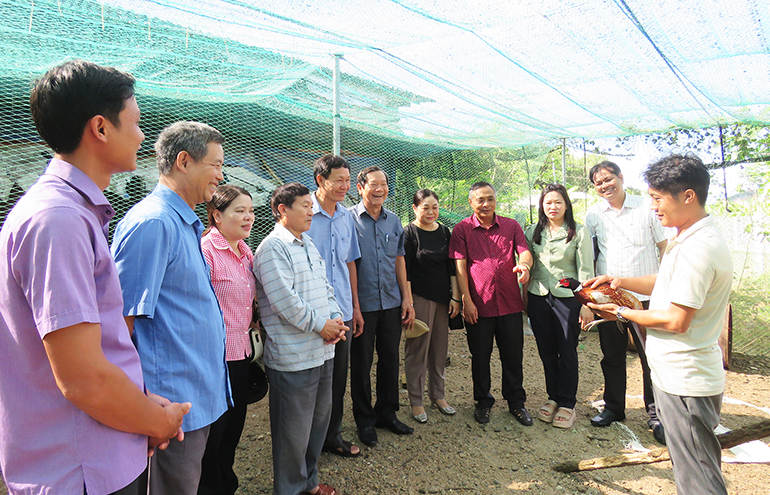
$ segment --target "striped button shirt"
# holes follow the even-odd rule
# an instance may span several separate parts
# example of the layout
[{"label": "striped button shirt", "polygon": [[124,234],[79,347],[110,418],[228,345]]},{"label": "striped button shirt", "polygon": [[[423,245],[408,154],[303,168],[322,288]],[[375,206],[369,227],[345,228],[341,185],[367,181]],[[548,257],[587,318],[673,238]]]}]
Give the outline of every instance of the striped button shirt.
[{"label": "striped button shirt", "polygon": [[257,296],[263,325],[267,333],[263,361],[266,366],[278,371],[290,372],[309,369],[322,365],[325,361],[334,357],[334,345],[327,345],[319,333],[328,319],[343,317],[327,279],[325,262],[310,238],[303,233],[300,240],[278,222],[273,230],[260,244],[255,253],[254,271],[257,281]]},{"label": "striped button shirt", "polygon": [[252,303],[256,295],[255,281],[252,269],[253,253],[244,240],[239,240],[238,245],[241,256],[237,255],[228,242],[216,227],[212,228],[202,239],[201,244],[203,253],[210,270],[212,284],[223,313],[226,332],[226,361],[240,361],[251,354],[249,327],[252,317]]},{"label": "striped button shirt", "polygon": [[[589,207],[586,216],[586,226],[598,247],[598,255],[596,261],[596,275],[605,274],[616,277],[634,277],[658,273],[659,260],[657,244],[665,239],[665,230],[650,208],[650,201],[627,193],[621,210],[615,210],[605,199]],[[648,300],[649,296],[637,295],[640,300]]]}]

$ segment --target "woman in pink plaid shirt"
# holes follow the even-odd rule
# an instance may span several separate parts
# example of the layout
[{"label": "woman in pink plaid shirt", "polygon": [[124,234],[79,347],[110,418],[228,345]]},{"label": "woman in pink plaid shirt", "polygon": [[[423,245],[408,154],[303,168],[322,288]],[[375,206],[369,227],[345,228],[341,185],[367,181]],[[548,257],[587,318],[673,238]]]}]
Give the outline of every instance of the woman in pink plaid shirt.
[{"label": "woman in pink plaid shirt", "polygon": [[249,236],[254,220],[254,211],[251,195],[243,188],[231,185],[219,185],[207,206],[209,227],[201,241],[202,251],[210,269],[212,284],[224,315],[226,331],[226,356],[234,404],[211,427],[202,464],[202,473],[198,494],[234,494],[238,486],[238,480],[233,470],[234,455],[244,426],[247,406],[245,398],[248,388],[248,368],[251,351],[249,336],[249,328],[252,321],[252,304],[256,296],[255,280],[252,269],[253,253],[244,240]]}]

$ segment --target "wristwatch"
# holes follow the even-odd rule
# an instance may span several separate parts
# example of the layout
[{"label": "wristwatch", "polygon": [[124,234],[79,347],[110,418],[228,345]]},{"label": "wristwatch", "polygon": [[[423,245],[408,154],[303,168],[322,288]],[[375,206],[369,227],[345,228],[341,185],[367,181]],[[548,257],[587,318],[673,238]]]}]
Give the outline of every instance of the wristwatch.
[{"label": "wristwatch", "polygon": [[617,320],[623,323],[629,323],[628,319],[622,316],[622,312],[629,309],[628,307],[622,306],[623,307],[619,307],[616,311],[616,314]]}]

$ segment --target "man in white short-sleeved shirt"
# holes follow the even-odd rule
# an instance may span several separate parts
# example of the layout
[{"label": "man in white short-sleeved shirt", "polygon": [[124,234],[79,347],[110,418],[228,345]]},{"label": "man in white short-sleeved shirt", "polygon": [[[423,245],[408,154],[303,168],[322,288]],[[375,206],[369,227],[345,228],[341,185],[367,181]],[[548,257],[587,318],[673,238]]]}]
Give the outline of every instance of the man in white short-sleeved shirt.
[{"label": "man in white short-sleeved shirt", "polygon": [[652,207],[663,226],[676,228],[676,236],[669,241],[658,274],[632,278],[600,277],[591,282],[597,284],[609,280],[613,286],[651,295],[649,310],[632,310],[612,304],[588,305],[606,317],[635,322],[648,328],[647,355],[651,367],[655,400],[660,418],[666,430],[666,438],[673,465],[678,494],[727,494],[721,471],[721,448],[713,430],[718,424],[725,378],[718,341],[730,292],[732,277],[732,263],[727,245],[704,207],[710,179],[707,169],[697,157],[687,154],[669,156],[649,166],[644,173],[652,201]]}]

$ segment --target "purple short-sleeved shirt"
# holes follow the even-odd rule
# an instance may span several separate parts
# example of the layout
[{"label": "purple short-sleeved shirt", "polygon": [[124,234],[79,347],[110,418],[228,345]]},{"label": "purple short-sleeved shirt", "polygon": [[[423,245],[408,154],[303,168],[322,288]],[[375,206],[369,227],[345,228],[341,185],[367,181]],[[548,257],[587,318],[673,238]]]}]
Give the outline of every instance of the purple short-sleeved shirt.
[{"label": "purple short-sleeved shirt", "polygon": [[495,221],[489,229],[483,228],[474,214],[458,223],[453,230],[450,242],[449,256],[454,259],[466,259],[469,277],[469,289],[472,301],[477,306],[479,317],[493,317],[516,313],[524,310],[516,274],[513,273],[517,255],[528,250],[526,239],[523,230],[516,220],[495,214]]},{"label": "purple short-sleeved shirt", "polygon": [[146,467],[147,437],[118,431],[99,423],[65,399],[56,384],[42,341],[47,334],[78,323],[100,323],[102,335],[102,350],[109,361],[121,368],[139,389],[143,387],[141,365],[122,315],[123,303],[117,273],[106,239],[107,225],[114,212],[100,189],[82,171],[61,160],[53,159],[44,174],[17,203],[0,231],[0,285],[4,294],[0,301],[0,463],[9,493],[83,493],[84,485],[90,495],[111,493],[130,484]]}]

